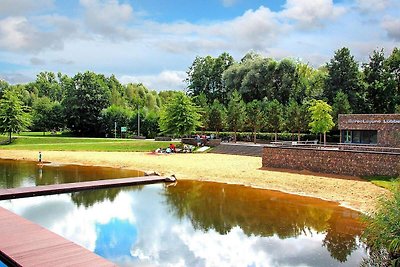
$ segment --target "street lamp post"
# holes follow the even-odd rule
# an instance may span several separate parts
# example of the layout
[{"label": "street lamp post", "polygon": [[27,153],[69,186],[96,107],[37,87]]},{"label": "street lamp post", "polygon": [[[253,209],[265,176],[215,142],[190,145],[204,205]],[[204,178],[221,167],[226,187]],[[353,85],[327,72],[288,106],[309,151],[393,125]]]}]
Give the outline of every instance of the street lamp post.
[{"label": "street lamp post", "polygon": [[138,126],[138,136],[140,136],[140,114],[139,109],[140,105],[138,105],[138,112],[137,110],[138,118],[138,122],[137,120]]}]

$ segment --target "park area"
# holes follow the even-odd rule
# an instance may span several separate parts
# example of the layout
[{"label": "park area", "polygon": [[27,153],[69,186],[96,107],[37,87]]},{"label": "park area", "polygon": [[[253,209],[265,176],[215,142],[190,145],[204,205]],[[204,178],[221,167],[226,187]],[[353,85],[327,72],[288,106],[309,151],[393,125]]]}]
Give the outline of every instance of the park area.
[{"label": "park area", "polygon": [[41,136],[37,134],[21,134],[12,144],[0,146],[0,158],[37,161],[39,151],[41,151],[44,162],[68,164],[77,164],[93,166],[104,166],[133,169],[150,172],[156,172],[162,175],[174,175],[179,179],[190,179],[243,185],[253,187],[280,191],[338,202],[347,207],[364,212],[373,210],[378,196],[386,193],[387,191],[360,178],[336,176],[329,177],[317,174],[287,172],[267,170],[261,170],[261,157],[256,157],[233,155],[213,154],[211,149],[209,153],[158,154],[152,152],[159,147],[167,147],[172,142],[147,140],[136,140],[93,138],[78,138],[54,136]]}]

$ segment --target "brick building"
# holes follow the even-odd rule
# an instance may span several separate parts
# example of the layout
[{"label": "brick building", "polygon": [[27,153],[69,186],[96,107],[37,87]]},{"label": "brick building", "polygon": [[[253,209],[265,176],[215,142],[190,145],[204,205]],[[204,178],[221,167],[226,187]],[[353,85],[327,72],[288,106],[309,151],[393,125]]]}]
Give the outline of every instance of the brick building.
[{"label": "brick building", "polygon": [[353,144],[364,144],[388,147],[400,147],[400,114],[341,114],[339,117],[339,127],[341,135],[340,143]]},{"label": "brick building", "polygon": [[341,144],[337,145],[324,146],[319,144],[313,145],[295,145],[267,146],[263,148],[263,153],[262,166],[265,168],[278,168],[300,170],[306,170],[325,173],[341,174],[357,176],[373,176],[377,175],[394,176],[400,175],[400,114],[351,114],[347,115],[339,115],[339,127],[341,134]]}]

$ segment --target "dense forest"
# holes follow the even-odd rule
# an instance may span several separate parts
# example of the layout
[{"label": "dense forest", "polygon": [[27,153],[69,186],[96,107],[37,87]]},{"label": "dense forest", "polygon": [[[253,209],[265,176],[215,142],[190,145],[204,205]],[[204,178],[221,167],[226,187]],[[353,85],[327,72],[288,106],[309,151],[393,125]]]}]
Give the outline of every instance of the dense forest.
[{"label": "dense forest", "polygon": [[[185,94],[173,90],[158,92],[150,90],[142,84],[132,84],[122,85],[113,74],[109,77],[91,72],[79,73],[72,77],[60,73],[40,72],[34,82],[12,85],[0,79],[0,99],[4,99],[11,93],[17,96],[24,110],[30,114],[29,130],[36,131],[67,130],[78,136],[120,136],[121,126],[127,127],[130,134],[152,137],[163,134],[182,135],[194,130],[227,131],[277,132],[304,133],[309,131],[310,116],[309,111],[313,102],[319,100],[329,104],[334,123],[340,113],[400,113],[400,51],[397,47],[387,56],[383,50],[372,51],[368,62],[358,64],[348,48],[341,48],[335,52],[329,62],[317,69],[298,61],[290,59],[276,60],[249,51],[238,63],[226,52],[217,57],[196,57],[187,72],[187,89]],[[180,128],[172,122],[180,117],[190,117],[191,127],[183,127],[175,132],[171,127]],[[171,114],[188,106],[185,113],[173,118],[168,118]],[[117,134],[113,131],[117,124]],[[140,124],[140,133],[136,132]]]}]

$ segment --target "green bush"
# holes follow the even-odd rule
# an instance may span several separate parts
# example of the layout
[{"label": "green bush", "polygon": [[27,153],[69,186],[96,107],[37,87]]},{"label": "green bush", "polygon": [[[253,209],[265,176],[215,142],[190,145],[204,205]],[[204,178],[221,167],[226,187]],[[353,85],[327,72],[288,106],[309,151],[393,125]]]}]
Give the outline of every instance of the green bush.
[{"label": "green bush", "polygon": [[363,234],[363,239],[370,248],[373,254],[382,251],[386,251],[389,259],[389,261],[384,265],[389,266],[400,266],[400,182],[398,179],[392,188],[393,196],[385,196],[380,199],[378,209],[370,216],[363,217],[366,224],[366,228]]},{"label": "green bush", "polygon": [[[237,141],[246,141],[250,142],[253,141],[253,133],[251,132],[237,132]],[[297,134],[285,133],[278,133],[278,140],[283,141],[293,141],[291,140],[297,141]],[[274,141],[275,137],[275,133],[258,133],[257,136],[257,140],[268,141]],[[300,139],[303,141],[309,140],[309,141],[318,139],[317,138],[317,136],[313,134],[300,134]],[[232,132],[220,132],[217,138],[221,138],[223,140],[228,140],[229,137],[233,137],[234,133]],[[210,136],[212,133],[215,137],[215,132],[211,131],[206,131],[204,132],[196,132],[198,133],[195,133],[200,135],[204,133],[205,135]]]}]

